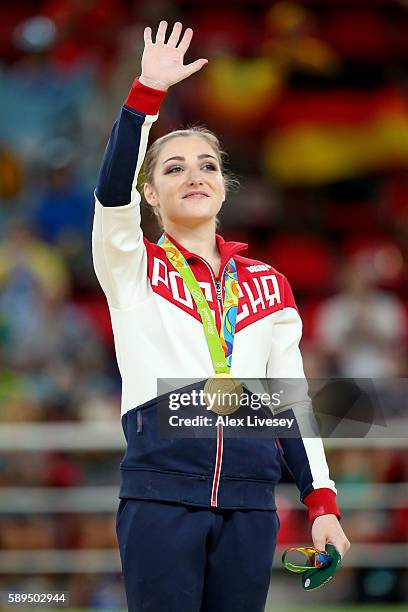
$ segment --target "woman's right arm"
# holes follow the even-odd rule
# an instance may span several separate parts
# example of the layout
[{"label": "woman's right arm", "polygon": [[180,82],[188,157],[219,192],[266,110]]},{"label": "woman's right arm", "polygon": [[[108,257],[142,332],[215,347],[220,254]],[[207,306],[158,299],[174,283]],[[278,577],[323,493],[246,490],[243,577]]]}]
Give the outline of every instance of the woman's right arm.
[{"label": "woman's right arm", "polygon": [[137,179],[145,155],[150,127],[157,118],[160,105],[169,87],[199,70],[208,60],[201,59],[185,66],[182,61],[192,39],[192,30],[187,28],[180,42],[182,23],[176,23],[166,44],[165,39],[167,23],[161,21],[156,36],[156,41],[152,42],[150,28],[146,28],[144,33],[145,45],[142,60],[142,74],[134,83],[114,126],[103,159],[95,192],[95,210],[92,243],[95,272],[111,308],[128,309],[144,296],[147,285],[147,256],[140,224],[140,195],[137,189]]}]

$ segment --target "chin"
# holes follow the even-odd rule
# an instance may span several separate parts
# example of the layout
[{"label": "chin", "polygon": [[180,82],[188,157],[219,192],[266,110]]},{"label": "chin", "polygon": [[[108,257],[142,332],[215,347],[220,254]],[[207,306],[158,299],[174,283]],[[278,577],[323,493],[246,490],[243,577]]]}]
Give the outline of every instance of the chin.
[{"label": "chin", "polygon": [[212,218],[215,218],[220,211],[221,206],[208,205],[207,203],[203,203],[199,205],[184,207],[180,213],[186,218],[199,219],[207,221]]}]

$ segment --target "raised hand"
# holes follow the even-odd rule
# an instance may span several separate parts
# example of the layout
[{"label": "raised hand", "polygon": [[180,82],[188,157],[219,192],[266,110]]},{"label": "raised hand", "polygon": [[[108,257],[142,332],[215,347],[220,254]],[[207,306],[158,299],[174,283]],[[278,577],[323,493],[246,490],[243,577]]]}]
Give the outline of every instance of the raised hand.
[{"label": "raised hand", "polygon": [[180,22],[176,22],[166,44],[165,40],[166,30],[168,25],[166,21],[160,21],[154,43],[152,39],[152,32],[150,27],[146,27],[144,31],[144,36],[145,46],[142,58],[142,73],[139,81],[148,86],[153,88],[165,90],[172,85],[185,79],[202,68],[209,61],[206,59],[199,59],[187,65],[183,65],[183,58],[192,40],[193,32],[191,28],[186,29],[180,41],[180,38],[183,26]]}]

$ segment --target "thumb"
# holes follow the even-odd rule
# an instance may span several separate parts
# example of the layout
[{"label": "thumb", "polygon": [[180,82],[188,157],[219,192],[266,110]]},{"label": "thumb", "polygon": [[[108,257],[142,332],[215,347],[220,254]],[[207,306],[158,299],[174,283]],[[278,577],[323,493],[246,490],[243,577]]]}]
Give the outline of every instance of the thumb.
[{"label": "thumb", "polygon": [[201,58],[185,66],[185,77],[183,78],[186,78],[199,71],[202,67],[208,63],[208,59]]}]

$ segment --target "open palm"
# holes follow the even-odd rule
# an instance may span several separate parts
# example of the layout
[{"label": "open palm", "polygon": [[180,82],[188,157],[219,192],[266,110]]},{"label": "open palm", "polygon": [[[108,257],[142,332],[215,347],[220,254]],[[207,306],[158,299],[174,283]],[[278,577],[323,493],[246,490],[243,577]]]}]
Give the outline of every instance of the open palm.
[{"label": "open palm", "polygon": [[192,40],[193,32],[191,28],[186,29],[180,41],[180,38],[183,26],[180,22],[176,22],[166,44],[165,40],[166,30],[168,25],[166,21],[161,21],[158,27],[155,43],[153,42],[151,28],[146,27],[144,31],[144,36],[145,46],[142,58],[142,74],[139,80],[146,85],[160,89],[166,89],[172,85],[188,77],[199,70],[209,61],[205,59],[199,59],[189,64],[185,65],[183,63],[184,56]]}]

